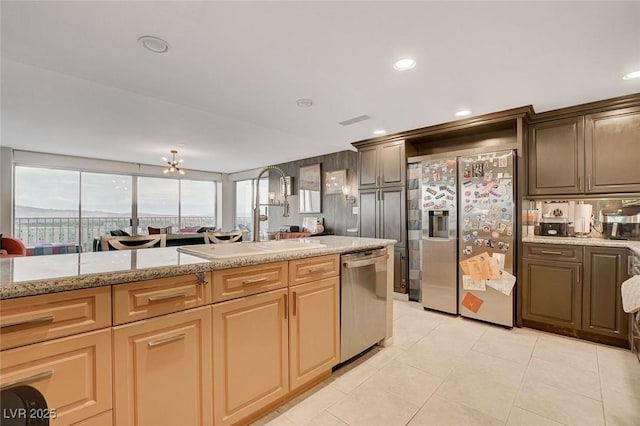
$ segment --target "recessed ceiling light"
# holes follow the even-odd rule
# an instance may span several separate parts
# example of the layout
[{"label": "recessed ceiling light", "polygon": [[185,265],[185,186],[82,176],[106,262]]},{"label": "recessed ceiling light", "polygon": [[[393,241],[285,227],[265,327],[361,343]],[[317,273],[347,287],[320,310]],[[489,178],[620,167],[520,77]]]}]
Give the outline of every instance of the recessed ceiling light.
[{"label": "recessed ceiling light", "polygon": [[628,80],[633,79],[640,78],[640,70],[636,70],[636,71],[631,72],[623,76],[623,80]]},{"label": "recessed ceiling light", "polygon": [[467,109],[462,109],[464,110],[460,110],[455,113],[455,116],[459,117],[463,117],[467,116],[471,114],[471,111]]},{"label": "recessed ceiling light", "polygon": [[138,43],[142,45],[146,49],[151,52],[160,54],[163,53],[167,53],[169,49],[169,45],[166,41],[156,37],[150,36],[143,36],[138,39]]},{"label": "recessed ceiling light", "polygon": [[312,106],[313,105],[313,101],[310,99],[303,99],[305,98],[296,100],[296,103],[298,107],[303,108],[308,108]]},{"label": "recessed ceiling light", "polygon": [[411,69],[415,67],[417,62],[413,59],[409,58],[405,58],[403,59],[398,60],[393,64],[393,68],[399,71],[402,71]]},{"label": "recessed ceiling light", "polygon": [[386,131],[381,129],[379,130],[377,130],[373,131],[373,134],[376,135],[382,135],[386,134]]}]

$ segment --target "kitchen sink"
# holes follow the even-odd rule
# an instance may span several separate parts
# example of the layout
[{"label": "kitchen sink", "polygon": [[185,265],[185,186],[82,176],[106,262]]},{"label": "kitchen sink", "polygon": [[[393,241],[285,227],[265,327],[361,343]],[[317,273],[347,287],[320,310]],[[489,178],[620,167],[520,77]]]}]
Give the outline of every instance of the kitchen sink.
[{"label": "kitchen sink", "polygon": [[290,239],[285,240],[258,242],[247,242],[223,244],[209,244],[179,247],[177,251],[207,259],[222,259],[236,257],[242,257],[260,255],[275,254],[284,252],[306,250],[318,250],[326,247],[326,245],[310,239]]}]

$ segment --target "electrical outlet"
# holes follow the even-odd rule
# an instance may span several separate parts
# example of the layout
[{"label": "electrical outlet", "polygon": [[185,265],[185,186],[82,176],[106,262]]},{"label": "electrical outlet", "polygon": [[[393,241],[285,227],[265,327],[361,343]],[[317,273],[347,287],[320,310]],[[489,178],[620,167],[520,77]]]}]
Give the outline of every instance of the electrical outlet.
[{"label": "electrical outlet", "polygon": [[352,209],[352,214],[354,215],[358,215],[359,213],[359,207],[357,206],[353,206]]}]

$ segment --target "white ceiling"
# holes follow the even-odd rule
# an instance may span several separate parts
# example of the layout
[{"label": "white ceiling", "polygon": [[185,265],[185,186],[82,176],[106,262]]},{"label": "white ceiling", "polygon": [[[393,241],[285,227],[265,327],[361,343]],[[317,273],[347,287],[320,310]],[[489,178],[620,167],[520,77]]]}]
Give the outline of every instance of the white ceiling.
[{"label": "white ceiling", "polygon": [[[640,80],[622,81],[622,75],[640,67],[640,2],[267,2],[218,2],[188,1],[166,2],[112,2],[2,1],[2,145],[14,148],[154,164],[172,148],[178,148],[186,169],[233,172],[351,148],[351,142],[371,138],[373,129],[384,128],[390,133],[456,120],[453,114],[465,106],[476,115],[532,104],[537,112],[639,92]],[[172,48],[167,55],[154,55],[144,50],[135,42],[141,35],[153,35],[168,40]],[[391,67],[393,60],[408,56],[417,60],[417,68],[399,73]],[[366,113],[374,118],[345,128],[337,123]],[[294,102],[300,97],[314,100],[313,108],[299,109]]]}]

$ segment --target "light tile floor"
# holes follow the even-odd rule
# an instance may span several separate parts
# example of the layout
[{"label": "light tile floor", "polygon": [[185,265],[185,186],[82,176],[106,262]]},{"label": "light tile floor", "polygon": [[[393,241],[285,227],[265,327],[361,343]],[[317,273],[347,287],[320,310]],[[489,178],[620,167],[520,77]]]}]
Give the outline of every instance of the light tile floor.
[{"label": "light tile floor", "polygon": [[364,425],[368,426],[419,425],[532,425],[626,425],[640,426],[640,364],[634,355],[629,351],[528,329],[508,329],[424,310],[419,303],[394,300],[394,344],[386,348],[376,347],[334,372],[332,377],[254,424],[276,426],[307,425]]}]

